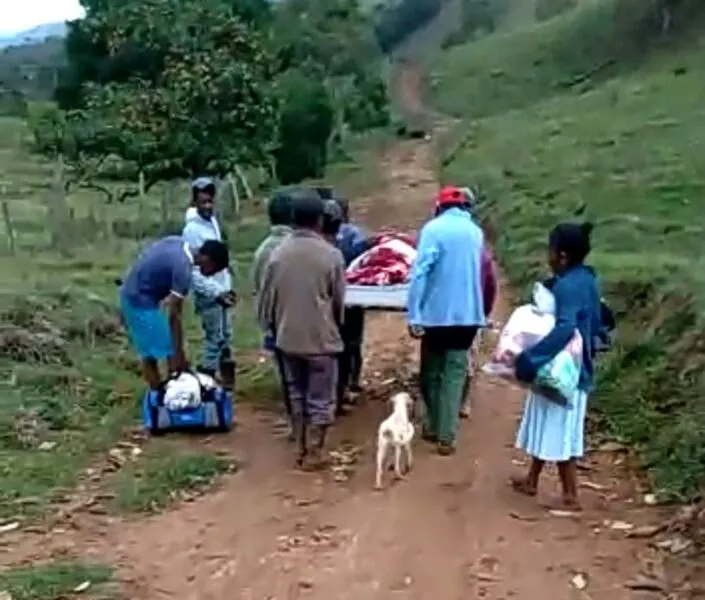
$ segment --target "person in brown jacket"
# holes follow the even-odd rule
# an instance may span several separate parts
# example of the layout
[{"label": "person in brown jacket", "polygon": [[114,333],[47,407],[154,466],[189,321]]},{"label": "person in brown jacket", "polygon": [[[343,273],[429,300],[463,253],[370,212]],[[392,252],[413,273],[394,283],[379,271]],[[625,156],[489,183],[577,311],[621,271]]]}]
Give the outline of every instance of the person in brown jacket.
[{"label": "person in brown jacket", "polygon": [[[258,300],[258,318],[263,329],[274,331],[277,349],[281,352],[285,381],[289,391],[294,429],[298,445],[298,465],[305,468],[321,467],[327,429],[332,421],[335,404],[338,370],[338,355],[344,349],[340,331],[343,322],[345,283],[342,254],[321,236],[324,210],[324,203],[314,190],[301,189],[294,194],[292,200],[294,231],[273,253],[266,267]],[[311,436],[311,448],[307,442]]]}]

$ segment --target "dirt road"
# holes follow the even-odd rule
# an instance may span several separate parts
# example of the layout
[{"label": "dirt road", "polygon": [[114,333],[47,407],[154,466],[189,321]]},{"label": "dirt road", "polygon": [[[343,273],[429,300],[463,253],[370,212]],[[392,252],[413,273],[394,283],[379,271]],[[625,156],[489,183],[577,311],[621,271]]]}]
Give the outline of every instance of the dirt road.
[{"label": "dirt road", "polygon": [[[370,318],[367,342],[367,391],[365,403],[335,429],[333,445],[357,456],[357,462],[347,481],[336,481],[333,473],[314,475],[292,471],[291,447],[272,434],[272,415],[240,409],[238,432],[218,442],[242,461],[242,468],[216,492],[146,520],[126,521],[95,520],[66,540],[104,562],[116,564],[132,600],[295,600],[370,600],[391,598],[461,600],[473,598],[532,600],[582,598],[613,600],[630,598],[622,583],[635,575],[639,547],[610,526],[629,509],[629,489],[600,468],[587,472],[591,489],[583,489],[586,510],[578,519],[550,513],[532,500],[515,495],[507,484],[509,474],[523,466],[511,447],[522,400],[519,392],[479,378],[474,387],[472,419],[463,426],[456,456],[441,458],[417,439],[415,467],[406,481],[391,485],[382,492],[373,492],[373,445],[376,427],[387,408],[382,400],[405,384],[415,369],[416,351],[399,316],[380,315]],[[374,196],[356,203],[357,216],[370,226],[416,227],[426,214],[436,185],[431,168],[432,142],[402,140],[384,155],[385,183]],[[541,501],[554,489],[554,476],[550,474]],[[581,582],[573,579],[579,572],[588,586],[580,592]]]}]

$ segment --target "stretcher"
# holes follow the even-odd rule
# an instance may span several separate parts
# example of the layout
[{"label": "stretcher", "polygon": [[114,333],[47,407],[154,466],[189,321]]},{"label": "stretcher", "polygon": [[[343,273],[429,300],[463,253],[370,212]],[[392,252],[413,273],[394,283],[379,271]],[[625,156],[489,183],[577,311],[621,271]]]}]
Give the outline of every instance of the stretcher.
[{"label": "stretcher", "polygon": [[349,307],[357,306],[369,310],[394,311],[405,311],[407,304],[409,283],[384,286],[360,285],[349,284],[346,286],[345,301],[345,305]]}]

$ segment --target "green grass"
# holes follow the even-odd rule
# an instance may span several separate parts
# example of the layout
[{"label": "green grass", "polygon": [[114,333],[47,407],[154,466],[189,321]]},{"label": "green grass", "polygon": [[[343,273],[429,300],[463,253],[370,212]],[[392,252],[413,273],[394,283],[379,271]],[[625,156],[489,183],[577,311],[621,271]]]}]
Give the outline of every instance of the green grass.
[{"label": "green grass", "polygon": [[[0,573],[0,597],[4,591],[13,600],[53,600],[81,595],[88,598],[96,597],[96,593],[100,592],[100,597],[105,599],[112,596],[105,586],[112,580],[112,570],[104,566],[69,562],[56,562],[32,566],[8,569]],[[85,588],[84,592],[80,591]]]},{"label": "green grass", "polygon": [[[687,37],[679,47],[653,54],[636,70],[628,54],[625,61],[615,66],[615,76],[580,94],[570,94],[550,83],[571,70],[546,57],[546,46],[573,48],[574,55],[561,58],[583,69],[578,52],[591,38],[575,36],[599,14],[597,4],[585,2],[582,9],[520,32],[500,35],[449,53],[443,65],[456,61],[464,76],[440,89],[438,99],[446,110],[452,105],[467,118],[443,162],[443,180],[478,183],[487,195],[480,209],[498,232],[497,249],[518,295],[523,296],[532,282],[546,273],[546,238],[551,227],[562,220],[589,219],[596,224],[591,262],[598,270],[607,296],[619,315],[619,339],[613,352],[600,359],[600,377],[592,402],[607,432],[635,446],[656,488],[676,499],[697,495],[705,480],[705,381],[701,375],[705,366],[705,239],[702,222],[702,198],[705,192],[705,81],[700,74],[705,55],[705,38]],[[495,78],[491,73],[500,63],[504,74]],[[465,108],[458,103],[463,94],[468,99]]]},{"label": "green grass", "polygon": [[648,3],[637,0],[621,0],[622,10],[616,13],[614,0],[581,0],[576,8],[549,20],[515,29],[508,23],[506,29],[480,40],[453,47],[434,63],[430,78],[431,94],[435,105],[448,114],[466,118],[479,118],[531,105],[556,95],[583,93],[609,78],[630,70],[658,51],[673,46],[672,40],[659,40],[642,28],[640,20]]},{"label": "green grass", "polygon": [[123,512],[150,512],[165,508],[174,502],[191,494],[200,493],[211,487],[218,477],[234,469],[234,463],[223,456],[202,453],[185,452],[171,445],[159,444],[161,448],[152,451],[125,467],[116,475],[113,485],[115,492],[114,508]]}]

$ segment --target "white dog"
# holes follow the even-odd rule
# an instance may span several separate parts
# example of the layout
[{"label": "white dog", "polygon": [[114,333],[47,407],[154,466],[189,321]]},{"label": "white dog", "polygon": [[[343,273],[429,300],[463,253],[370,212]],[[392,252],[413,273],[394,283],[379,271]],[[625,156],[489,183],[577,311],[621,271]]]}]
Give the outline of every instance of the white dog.
[{"label": "white dog", "polygon": [[394,395],[390,400],[393,405],[393,413],[380,424],[378,431],[376,466],[376,478],[375,489],[381,489],[385,459],[390,449],[394,448],[394,470],[397,478],[403,478],[401,460],[402,450],[406,450],[406,471],[410,470],[412,465],[412,453],[411,444],[415,431],[414,427],[409,418],[409,412],[414,402],[408,393],[402,392]]}]

